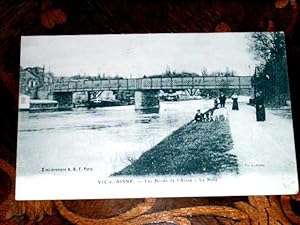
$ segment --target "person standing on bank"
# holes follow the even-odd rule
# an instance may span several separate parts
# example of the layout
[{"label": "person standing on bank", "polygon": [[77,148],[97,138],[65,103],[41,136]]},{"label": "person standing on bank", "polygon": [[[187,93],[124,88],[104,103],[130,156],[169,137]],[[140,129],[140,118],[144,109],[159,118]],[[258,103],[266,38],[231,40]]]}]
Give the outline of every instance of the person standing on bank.
[{"label": "person standing on bank", "polygon": [[222,91],[219,97],[220,105],[221,108],[224,108],[225,107],[226,97]]},{"label": "person standing on bank", "polygon": [[217,109],[218,107],[219,102],[218,101],[217,96],[214,100],[214,109]]},{"label": "person standing on bank", "polygon": [[255,99],[256,109],[256,120],[259,121],[265,121],[266,117],[265,119],[265,112],[264,101],[262,93],[262,91],[259,91],[256,95]]},{"label": "person standing on bank", "polygon": [[232,110],[239,110],[238,101],[238,95],[237,97],[236,93],[234,93],[231,98],[232,98],[233,102],[232,106]]}]

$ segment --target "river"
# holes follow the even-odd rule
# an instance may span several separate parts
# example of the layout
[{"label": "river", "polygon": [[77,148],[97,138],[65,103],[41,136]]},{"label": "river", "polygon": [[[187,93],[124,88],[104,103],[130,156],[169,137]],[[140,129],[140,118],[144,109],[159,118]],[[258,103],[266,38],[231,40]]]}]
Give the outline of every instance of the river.
[{"label": "river", "polygon": [[141,154],[157,144],[174,131],[186,123],[192,120],[197,109],[206,110],[214,105],[212,100],[192,100],[188,101],[168,102],[160,102],[160,112],[156,114],[139,114],[135,112],[133,105],[127,106],[107,107],[91,109],[81,108],[72,111],[40,113],[19,112],[17,171],[18,176],[41,175],[43,168],[65,168],[82,167],[92,168],[93,172],[99,176],[106,177],[130,164],[130,161],[138,158]]}]

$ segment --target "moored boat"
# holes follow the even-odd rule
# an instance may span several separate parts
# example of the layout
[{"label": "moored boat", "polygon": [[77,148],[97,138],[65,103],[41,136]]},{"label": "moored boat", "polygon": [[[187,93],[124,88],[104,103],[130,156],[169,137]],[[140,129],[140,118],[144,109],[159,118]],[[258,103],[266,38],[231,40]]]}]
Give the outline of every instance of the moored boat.
[{"label": "moored boat", "polygon": [[118,100],[106,100],[96,99],[92,99],[89,103],[89,107],[105,107],[116,106],[120,106],[124,105],[124,103]]},{"label": "moored boat", "polygon": [[42,100],[32,99],[34,100],[30,100],[30,103],[29,112],[43,112],[54,111],[58,110],[58,102],[54,100]]}]

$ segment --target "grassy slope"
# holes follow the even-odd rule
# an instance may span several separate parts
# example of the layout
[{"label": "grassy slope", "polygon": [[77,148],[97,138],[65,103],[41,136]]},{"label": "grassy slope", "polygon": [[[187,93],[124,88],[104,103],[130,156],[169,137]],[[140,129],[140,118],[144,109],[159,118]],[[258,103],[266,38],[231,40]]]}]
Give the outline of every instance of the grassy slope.
[{"label": "grassy slope", "polygon": [[233,147],[228,121],[214,121],[216,122],[192,123],[188,123],[174,132],[158,144],[148,151],[142,154],[135,162],[113,175],[182,175],[208,173],[215,174],[226,171],[234,172],[238,172],[237,160],[235,155],[226,153],[228,151]]}]

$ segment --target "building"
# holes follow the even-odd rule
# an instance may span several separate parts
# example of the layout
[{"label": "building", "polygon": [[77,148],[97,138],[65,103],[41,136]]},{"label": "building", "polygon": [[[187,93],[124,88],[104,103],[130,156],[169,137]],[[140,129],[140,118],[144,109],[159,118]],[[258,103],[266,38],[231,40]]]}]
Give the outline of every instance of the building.
[{"label": "building", "polygon": [[53,82],[54,78],[53,74],[50,72],[45,72],[43,67],[29,67],[24,69],[22,67],[20,70],[20,85],[19,90],[20,88],[20,94],[29,96],[31,100],[32,99],[36,99],[47,98],[48,94],[44,91],[49,89],[45,88],[46,87],[50,85]]}]

